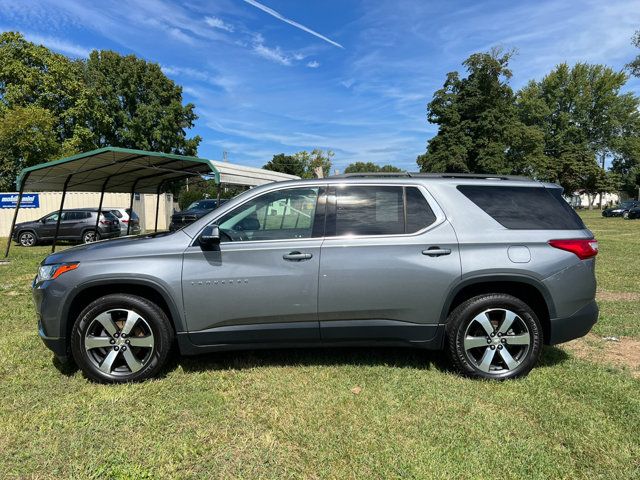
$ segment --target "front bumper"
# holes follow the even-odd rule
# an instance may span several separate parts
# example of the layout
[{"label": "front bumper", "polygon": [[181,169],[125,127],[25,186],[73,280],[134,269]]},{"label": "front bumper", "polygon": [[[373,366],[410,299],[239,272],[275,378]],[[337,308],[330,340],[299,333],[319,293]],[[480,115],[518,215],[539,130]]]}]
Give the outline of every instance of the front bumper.
[{"label": "front bumper", "polygon": [[549,337],[545,343],[553,345],[569,341],[586,335],[597,321],[599,312],[598,304],[593,300],[572,315],[567,317],[551,319]]},{"label": "front bumper", "polygon": [[46,336],[44,331],[40,322],[39,323],[38,333],[41,339],[47,348],[51,350],[58,359],[63,363],[67,363],[69,359],[68,345],[65,338],[61,337],[50,337]]}]

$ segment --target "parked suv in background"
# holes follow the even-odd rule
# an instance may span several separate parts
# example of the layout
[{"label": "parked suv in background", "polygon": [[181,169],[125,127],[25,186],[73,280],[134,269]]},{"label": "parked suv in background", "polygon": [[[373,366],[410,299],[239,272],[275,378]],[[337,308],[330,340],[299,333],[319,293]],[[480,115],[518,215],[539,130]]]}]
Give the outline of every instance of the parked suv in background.
[{"label": "parked suv in background", "polygon": [[640,207],[640,202],[638,201],[631,200],[622,202],[618,205],[604,210],[602,212],[602,217],[622,217],[626,219],[630,210],[634,208]]},{"label": "parked suv in background", "polygon": [[175,340],[182,354],[261,348],[384,345],[446,350],[457,370],[471,377],[503,379],[525,376],[537,362],[543,344],[557,344],[585,335],[597,320],[595,265],[598,244],[578,216],[563,199],[558,185],[508,177],[411,174],[380,177],[351,176],[272,183],[248,191],[177,232],[120,239],[73,248],[50,255],[43,261],[33,287],[41,338],[61,358],[71,355],[88,378],[104,382],[127,382],[150,378],[161,370]]},{"label": "parked suv in background", "polygon": [[120,221],[120,232],[121,236],[126,236],[129,228],[129,235],[139,235],[141,232],[139,217],[134,210],[131,214],[131,209],[127,208],[120,208],[108,207],[103,210],[109,211]]},{"label": "parked suv in background", "polygon": [[[192,203],[185,210],[176,213],[172,215],[169,230],[174,231],[192,223],[198,219],[204,216],[217,208],[218,208],[218,201],[214,199],[204,199]],[[226,200],[222,198],[220,205],[224,204]]]},{"label": "parked suv in background", "polygon": [[630,219],[636,219],[640,218],[640,204],[637,204],[639,205],[635,207],[630,209],[627,215],[623,218]]},{"label": "parked suv in background", "polygon": [[[114,215],[107,211],[101,213],[96,235],[96,221],[97,209],[69,209],[62,212],[58,234],[58,240],[79,241],[85,243],[93,242],[98,239],[106,239],[116,237],[120,235],[119,221]],[[35,221],[16,223],[12,238],[22,246],[33,246],[40,242],[53,240],[56,230],[59,212],[55,211]]]}]

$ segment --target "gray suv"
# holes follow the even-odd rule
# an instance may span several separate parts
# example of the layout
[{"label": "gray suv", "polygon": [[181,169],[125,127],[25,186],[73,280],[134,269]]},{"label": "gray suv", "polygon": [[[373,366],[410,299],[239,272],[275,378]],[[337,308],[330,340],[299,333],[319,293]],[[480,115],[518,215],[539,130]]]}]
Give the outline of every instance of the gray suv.
[{"label": "gray suv", "polygon": [[598,246],[589,230],[561,196],[561,187],[521,178],[423,174],[389,176],[350,176],[269,184],[245,192],[209,214],[176,232],[97,242],[50,255],[43,261],[33,287],[40,336],[62,361],[70,355],[90,380],[115,383],[143,380],[159,373],[175,341],[182,355],[242,349],[327,346],[401,346],[446,350],[456,370],[470,377],[505,379],[526,375],[537,362],[543,344],[557,344],[585,335],[597,320],[595,261]]},{"label": "gray suv", "polygon": [[61,219],[58,223],[58,211],[53,212],[35,221],[17,223],[13,231],[13,239],[22,246],[30,247],[40,243],[53,240],[58,228],[58,239],[88,243],[101,239],[109,239],[120,235],[120,228],[118,219],[111,213],[107,211],[102,211],[96,229],[97,209],[84,209],[69,209],[61,211]]}]

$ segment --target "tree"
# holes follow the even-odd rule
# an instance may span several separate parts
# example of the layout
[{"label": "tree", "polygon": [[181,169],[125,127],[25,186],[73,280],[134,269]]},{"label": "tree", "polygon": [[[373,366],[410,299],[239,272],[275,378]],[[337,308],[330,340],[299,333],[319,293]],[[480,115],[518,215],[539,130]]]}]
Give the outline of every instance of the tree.
[{"label": "tree", "polygon": [[309,152],[305,151],[297,152],[294,156],[306,165],[306,169],[303,178],[316,178],[316,169],[321,168],[323,173],[323,177],[329,176],[332,163],[331,161],[334,156],[334,152],[330,150],[325,151],[317,148]]},{"label": "tree", "polygon": [[269,170],[301,177],[304,177],[307,167],[303,161],[297,157],[281,153],[273,156],[272,160],[265,164],[262,168]]},{"label": "tree", "polygon": [[356,162],[349,165],[345,168],[344,173],[365,173],[388,172],[402,172],[402,170],[392,165],[388,165],[380,166],[372,162]]},{"label": "tree", "polygon": [[[187,138],[186,130],[192,127],[196,118],[193,104],[182,105],[182,89],[163,74],[159,66],[131,56],[122,56],[112,51],[93,51],[89,59],[72,60],[26,40],[17,32],[5,32],[0,35],[0,113],[6,121],[22,122],[44,135],[45,130],[52,133],[58,148],[31,148],[27,151],[15,150],[0,152],[2,171],[12,175],[27,163],[33,164],[105,146],[116,146],[190,155],[196,155],[200,137]],[[6,135],[17,132],[22,124],[4,125]],[[40,110],[19,110],[33,106]],[[5,185],[14,181],[12,177]]]},{"label": "tree", "polygon": [[302,178],[316,178],[315,172],[318,167],[322,168],[324,178],[329,175],[331,167],[331,160],[335,154],[330,150],[315,149],[310,152],[304,151],[297,152],[292,155],[286,155],[283,153],[273,156],[272,160],[262,167],[266,169],[298,176]]},{"label": "tree", "polygon": [[[640,53],[634,60],[627,64],[627,68],[629,69],[631,74],[637,77],[640,77]],[[632,43],[635,47],[640,48],[640,30],[637,30],[632,38]]]},{"label": "tree", "polygon": [[94,145],[99,148],[106,145],[188,155],[196,155],[200,137],[187,138],[186,129],[192,128],[197,117],[194,111],[195,107],[191,102],[182,106],[182,88],[164,75],[158,64],[147,62],[132,55],[124,56],[112,51],[92,51],[85,65],[85,71],[90,101],[89,127],[91,131]]},{"label": "tree", "polygon": [[[429,140],[426,153],[416,159],[422,171],[433,172],[493,173],[498,174],[520,173],[531,162],[530,155],[536,158],[535,151],[530,152],[523,147],[535,144],[535,131],[524,126],[519,120],[514,102],[515,96],[508,83],[511,75],[508,65],[513,53],[495,49],[490,52],[473,54],[463,62],[468,74],[462,79],[457,71],[449,73],[443,87],[436,92],[428,106],[428,121],[439,126],[438,133]],[[521,145],[516,154],[511,154],[510,147],[515,144]]]},{"label": "tree", "polygon": [[529,127],[536,128],[542,135],[543,152],[534,176],[540,179],[558,182],[569,192],[582,190],[591,195],[596,188],[601,192],[615,189],[616,177],[607,175],[604,170],[606,158],[612,159],[615,165],[622,167],[618,174],[631,167],[634,159],[640,158],[637,139],[640,132],[640,116],[638,112],[640,100],[631,93],[620,93],[628,77],[622,72],[617,72],[606,66],[579,63],[572,67],[565,64],[559,65],[539,82],[532,81],[518,93],[517,102],[520,120]]},{"label": "tree", "polygon": [[56,157],[60,152],[61,147],[58,141],[55,129],[55,119],[49,110],[34,105],[30,105],[25,107],[17,106],[5,109],[0,116],[0,191],[12,190],[14,186],[14,181],[21,169],[35,165],[45,160]]}]

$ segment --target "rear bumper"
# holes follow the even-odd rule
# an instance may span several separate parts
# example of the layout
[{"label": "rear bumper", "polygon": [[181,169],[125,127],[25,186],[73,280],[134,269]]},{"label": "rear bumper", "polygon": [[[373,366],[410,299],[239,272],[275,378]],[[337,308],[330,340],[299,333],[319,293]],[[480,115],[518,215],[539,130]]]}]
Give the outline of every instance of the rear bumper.
[{"label": "rear bumper", "polygon": [[586,335],[597,321],[598,317],[599,311],[596,301],[593,300],[572,315],[567,317],[551,319],[549,337],[545,343],[553,345],[569,341]]}]

